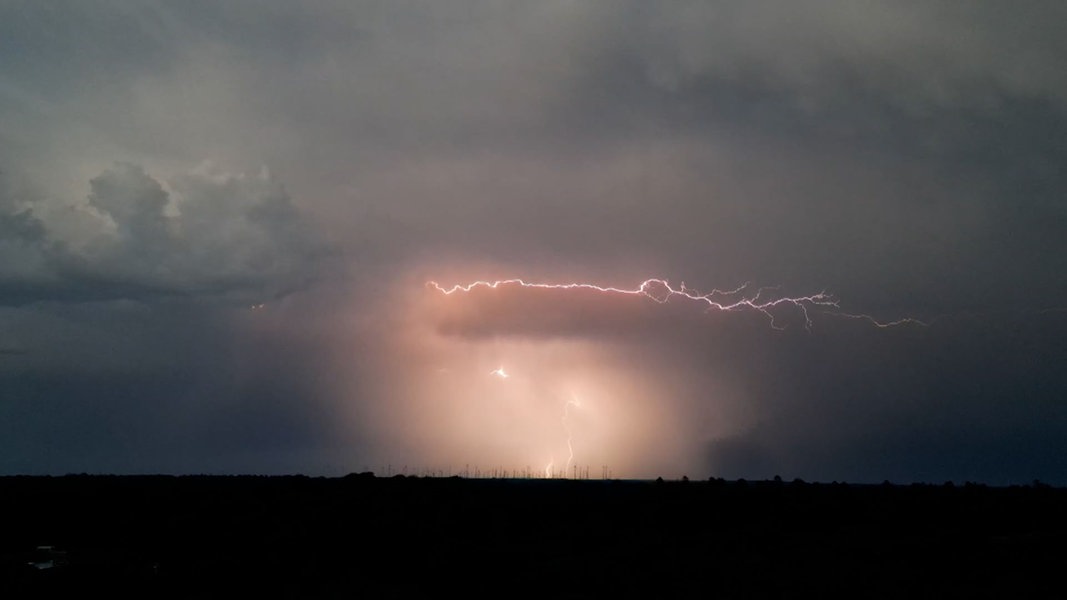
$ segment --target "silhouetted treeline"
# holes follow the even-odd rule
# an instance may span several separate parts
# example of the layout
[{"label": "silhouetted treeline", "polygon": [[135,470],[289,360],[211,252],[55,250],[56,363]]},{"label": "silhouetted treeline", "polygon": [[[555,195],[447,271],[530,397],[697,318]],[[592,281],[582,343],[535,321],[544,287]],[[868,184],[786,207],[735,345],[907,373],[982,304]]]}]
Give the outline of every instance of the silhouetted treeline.
[{"label": "silhouetted treeline", "polygon": [[249,595],[307,597],[374,595],[411,596],[458,591],[467,595],[634,596],[784,597],[817,596],[888,597],[1057,597],[1067,590],[1061,572],[1067,561],[1067,491],[1039,484],[998,489],[977,485],[862,486],[773,481],[702,481],[654,482],[375,477],[367,473],[340,478],[276,477],[94,477],[0,477],[0,597],[79,595],[102,591],[114,596],[201,598]]}]

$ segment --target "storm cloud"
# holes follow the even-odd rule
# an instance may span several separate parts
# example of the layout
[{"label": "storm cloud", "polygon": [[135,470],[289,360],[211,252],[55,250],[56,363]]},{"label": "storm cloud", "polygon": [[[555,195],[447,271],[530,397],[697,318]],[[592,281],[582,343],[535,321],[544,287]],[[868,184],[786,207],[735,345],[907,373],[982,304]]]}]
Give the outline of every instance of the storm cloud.
[{"label": "storm cloud", "polygon": [[[1060,32],[1065,10],[1059,3],[844,2],[686,3],[460,2],[429,6],[391,2],[102,3],[14,3],[0,7],[0,400],[2,472],[163,471],[339,472],[392,465],[514,464],[561,459],[569,420],[577,460],[609,462],[621,476],[681,475],[878,480],[1067,481],[1064,320],[1067,260],[1067,44]],[[428,286],[511,278],[632,287],[653,276],[702,290],[774,286],[784,294],[832,293],[842,313],[870,315],[881,323],[908,316],[929,325],[887,328],[815,312],[810,331],[791,313],[780,332],[759,312],[715,313],[680,303],[570,291],[504,289],[448,298]],[[502,364],[516,375],[508,382],[484,378]],[[584,412],[566,404],[572,393],[585,397]]]}]

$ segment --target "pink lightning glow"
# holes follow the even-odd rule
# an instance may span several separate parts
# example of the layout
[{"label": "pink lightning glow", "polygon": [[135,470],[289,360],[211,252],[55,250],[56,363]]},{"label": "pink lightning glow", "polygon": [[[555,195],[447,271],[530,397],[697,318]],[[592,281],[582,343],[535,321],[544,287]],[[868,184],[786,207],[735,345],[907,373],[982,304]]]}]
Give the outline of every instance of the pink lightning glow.
[{"label": "pink lightning glow", "polygon": [[482,281],[445,287],[433,281],[426,284],[446,295],[470,292],[476,288],[496,289],[501,286],[514,285],[526,288],[561,290],[589,290],[609,294],[619,294],[645,297],[663,305],[673,298],[678,298],[705,304],[707,310],[716,310],[726,312],[748,310],[758,311],[769,318],[772,328],[780,330],[785,328],[776,323],[774,311],[781,308],[793,307],[803,315],[806,329],[811,330],[812,322],[809,310],[820,307],[825,313],[845,318],[864,320],[880,328],[909,324],[924,326],[928,324],[910,317],[889,321],[880,321],[869,315],[837,312],[840,307],[838,300],[825,291],[803,296],[778,296],[773,293],[778,287],[763,287],[756,289],[754,293],[746,293],[750,285],[746,283],[732,290],[713,290],[704,294],[687,288],[683,281],[679,287],[674,287],[665,279],[651,278],[632,289],[600,286],[588,283],[547,284],[527,282],[521,279]]},{"label": "pink lightning glow", "polygon": [[[792,293],[787,289],[749,283],[708,291],[658,277],[621,284],[587,279],[538,280],[511,278],[477,280],[471,279],[426,281],[423,292],[411,297],[414,310],[428,313],[425,319],[411,319],[413,340],[435,360],[449,363],[448,375],[418,382],[411,409],[430,414],[418,450],[456,452],[461,462],[507,461],[534,466],[530,472],[548,478],[576,476],[575,464],[612,464],[617,471],[645,475],[680,465],[699,465],[703,461],[699,439],[718,439],[753,424],[744,389],[727,375],[703,366],[690,376],[690,363],[654,363],[654,368],[634,370],[632,361],[646,361],[645,344],[661,325],[672,335],[677,323],[692,324],[691,318],[708,318],[732,336],[743,332],[719,320],[719,312],[758,328],[812,330],[830,318],[848,319],[847,328],[857,327],[881,334],[884,328],[903,329],[926,324],[906,315],[862,315],[828,291]],[[625,336],[632,325],[642,336],[600,339],[601,328],[617,326]],[[552,335],[574,327],[578,335]],[[627,342],[642,346],[631,354]]]}]

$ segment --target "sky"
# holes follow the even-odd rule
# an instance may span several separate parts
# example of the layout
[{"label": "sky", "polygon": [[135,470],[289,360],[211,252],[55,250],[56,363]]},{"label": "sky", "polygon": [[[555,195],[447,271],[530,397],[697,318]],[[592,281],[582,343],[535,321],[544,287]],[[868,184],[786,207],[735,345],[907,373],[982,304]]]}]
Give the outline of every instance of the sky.
[{"label": "sky", "polygon": [[[1060,2],[447,2],[44,2],[0,1],[0,424],[0,474],[129,473],[509,473],[647,478],[801,478],[809,481],[1067,483],[1067,39],[1062,34],[1067,8]],[[513,279],[560,287],[460,285]],[[761,303],[817,295],[833,303]]]}]

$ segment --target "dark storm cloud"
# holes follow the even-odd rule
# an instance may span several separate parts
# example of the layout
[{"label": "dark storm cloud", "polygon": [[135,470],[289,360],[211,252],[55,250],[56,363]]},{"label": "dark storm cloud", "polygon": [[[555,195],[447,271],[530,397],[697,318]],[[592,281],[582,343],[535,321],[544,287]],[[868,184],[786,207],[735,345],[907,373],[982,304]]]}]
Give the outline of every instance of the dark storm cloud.
[{"label": "dark storm cloud", "polygon": [[[6,3],[0,10],[0,333],[0,346],[27,350],[0,362],[0,370],[24,400],[7,404],[12,423],[29,423],[11,460],[43,470],[31,443],[52,421],[32,418],[34,403],[55,408],[69,402],[82,380],[86,398],[106,398],[108,386],[150,388],[161,363],[189,374],[222,403],[259,395],[271,398],[249,436],[235,435],[229,453],[288,418],[300,422],[301,401],[388,413],[390,383],[404,376],[400,367],[350,366],[338,330],[318,323],[351,318],[394,325],[415,318],[381,298],[399,280],[417,295],[426,279],[508,277],[627,286],[658,276],[706,290],[751,281],[799,294],[827,290],[850,312],[935,319],[930,327],[886,330],[818,314],[814,332],[774,332],[759,313],[689,314],[685,306],[524,292],[472,297],[467,304],[426,303],[445,339],[479,344],[501,336],[539,343],[561,336],[605,345],[612,360],[673,383],[695,414],[703,414],[701,390],[716,377],[726,378],[755,415],[731,437],[707,441],[709,470],[756,477],[764,468],[807,477],[1065,479],[1058,439],[1064,439],[1061,313],[1036,311],[1062,306],[1067,265],[1067,72],[1062,3],[841,2],[635,3],[564,2],[411,4],[394,2],[80,3]],[[224,383],[237,355],[211,352],[215,367],[177,349],[254,339],[239,315],[215,313],[214,299],[282,304],[288,322],[271,343],[316,356],[337,372],[295,361],[285,380],[247,393]],[[138,423],[158,422],[159,438],[204,435],[219,443],[242,415],[195,405],[189,421],[176,424],[143,407]],[[389,346],[390,327],[375,325],[346,331],[361,356]],[[351,445],[388,455],[391,445],[370,422],[357,425]],[[248,442],[248,465],[269,463],[269,442]],[[104,430],[133,404],[82,418]],[[325,392],[311,380],[336,381],[351,370],[355,388]],[[345,260],[323,265],[323,238],[338,240]],[[77,379],[79,363],[112,370],[113,379]],[[72,446],[42,433],[40,446],[73,456]],[[327,426],[313,418],[297,437],[305,442]],[[155,319],[161,323],[153,338],[128,333]],[[204,334],[203,345],[174,342],[185,330]],[[385,363],[409,368],[415,348]],[[119,447],[102,434],[93,441],[102,452]],[[270,353],[263,347],[243,346],[250,360]],[[236,176],[267,164],[272,175]],[[163,394],[174,408],[189,400]]]},{"label": "dark storm cloud", "polygon": [[743,476],[742,472],[810,474],[826,479],[872,480],[875,472],[892,481],[980,480],[1001,483],[1039,478],[1058,478],[1065,467],[1061,450],[1067,415],[1059,400],[1067,390],[1067,379],[1056,365],[1067,357],[1061,339],[1067,323],[1059,317],[1049,319],[1036,315],[1018,315],[992,319],[965,319],[911,332],[832,332],[828,339],[797,342],[787,349],[770,342],[773,369],[750,373],[762,389],[758,397],[768,404],[767,418],[746,435],[710,443],[710,461],[729,476]]},{"label": "dark storm cloud", "polygon": [[304,470],[339,472],[342,467],[323,452],[333,443],[330,433],[335,410],[324,402],[325,383],[331,379],[327,351],[321,344],[324,336],[304,318],[297,326],[284,306],[275,305],[258,311],[229,311],[181,298],[162,298],[149,302],[120,301],[51,303],[0,309],[4,336],[24,352],[0,361],[0,438],[3,442],[2,470],[11,473],[115,472],[120,473],[167,472],[177,473],[292,472]]}]

